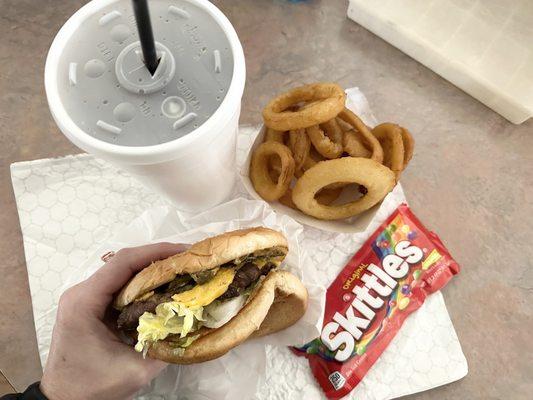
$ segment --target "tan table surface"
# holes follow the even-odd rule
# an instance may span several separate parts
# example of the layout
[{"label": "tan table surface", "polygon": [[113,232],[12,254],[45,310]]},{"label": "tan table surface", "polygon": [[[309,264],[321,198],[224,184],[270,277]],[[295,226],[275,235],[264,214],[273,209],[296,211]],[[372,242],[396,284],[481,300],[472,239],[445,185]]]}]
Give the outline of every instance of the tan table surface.
[{"label": "tan table surface", "polygon": [[[469,364],[469,375],[461,381],[411,397],[415,399],[529,399],[533,390],[533,267],[533,245],[529,241],[533,236],[533,119],[519,126],[513,125],[437,75],[345,17],[347,2],[343,0],[317,0],[294,4],[281,0],[214,0],[232,21],[244,45],[248,74],[241,119],[241,123],[259,123],[261,109],[269,98],[282,89],[306,82],[325,80],[336,81],[345,87],[359,86],[368,98],[378,120],[397,122],[411,129],[417,141],[415,157],[402,179],[410,203],[421,219],[439,233],[463,268],[461,275],[444,290],[445,299]],[[0,370],[15,389],[20,390],[41,377],[41,367],[38,358],[22,241],[9,172],[9,164],[18,161],[60,156],[79,152],[57,129],[48,111],[43,85],[44,58],[55,34],[68,17],[85,2],[80,0],[2,0],[0,7],[0,238],[0,306]],[[11,387],[0,375],[0,395]]]}]

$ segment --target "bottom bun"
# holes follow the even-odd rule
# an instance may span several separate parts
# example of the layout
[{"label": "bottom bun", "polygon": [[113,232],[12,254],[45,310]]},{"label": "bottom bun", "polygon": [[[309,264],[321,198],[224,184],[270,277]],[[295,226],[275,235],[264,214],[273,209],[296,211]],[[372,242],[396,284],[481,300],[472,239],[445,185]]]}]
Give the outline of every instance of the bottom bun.
[{"label": "bottom bun", "polygon": [[308,294],[306,289],[298,278],[287,271],[278,270],[270,272],[262,282],[252,298],[234,318],[220,328],[211,330],[199,338],[183,351],[164,340],[153,343],[147,352],[150,357],[177,364],[189,364],[207,361],[220,357],[249,338],[263,336],[287,328],[299,320],[304,314],[307,308]]}]

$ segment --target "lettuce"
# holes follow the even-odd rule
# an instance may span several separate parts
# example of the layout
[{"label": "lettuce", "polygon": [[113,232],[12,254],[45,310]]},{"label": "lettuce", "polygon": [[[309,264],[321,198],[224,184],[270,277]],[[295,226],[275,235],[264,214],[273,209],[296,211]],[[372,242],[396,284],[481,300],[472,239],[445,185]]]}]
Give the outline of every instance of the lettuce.
[{"label": "lettuce", "polygon": [[147,343],[153,342],[165,339],[169,334],[179,334],[182,339],[189,333],[196,331],[200,326],[203,319],[203,307],[187,307],[179,302],[175,301],[160,304],[156,307],[155,314],[146,312],[139,318],[139,324],[137,329],[138,335],[138,341],[135,347],[135,351],[143,352]]}]

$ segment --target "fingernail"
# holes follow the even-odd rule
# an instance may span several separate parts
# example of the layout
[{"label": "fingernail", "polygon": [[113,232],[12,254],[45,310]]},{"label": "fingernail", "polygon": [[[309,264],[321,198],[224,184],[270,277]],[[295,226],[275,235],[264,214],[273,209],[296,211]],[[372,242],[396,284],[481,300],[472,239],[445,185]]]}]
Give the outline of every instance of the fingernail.
[{"label": "fingernail", "polygon": [[115,252],[113,251],[109,251],[101,256],[101,260],[104,262],[106,262],[112,258],[115,254]]}]

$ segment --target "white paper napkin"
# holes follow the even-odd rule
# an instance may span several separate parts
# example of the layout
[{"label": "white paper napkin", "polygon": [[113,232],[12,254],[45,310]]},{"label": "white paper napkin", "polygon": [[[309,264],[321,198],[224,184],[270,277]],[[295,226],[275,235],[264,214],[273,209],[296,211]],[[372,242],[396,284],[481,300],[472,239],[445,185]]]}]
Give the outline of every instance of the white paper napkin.
[{"label": "white paper napkin", "polygon": [[[283,232],[289,243],[289,253],[281,267],[292,272],[300,278],[308,290],[309,300],[307,312],[296,324],[281,332],[257,339],[220,358],[203,364],[184,367],[172,367],[161,376],[155,379],[150,387],[143,391],[149,399],[158,396],[165,399],[174,399],[187,393],[187,398],[195,398],[196,394],[201,392],[201,398],[206,398],[206,392],[201,388],[210,388],[210,399],[235,399],[234,393],[229,388],[238,387],[240,395],[250,399],[256,392],[263,373],[250,374],[246,380],[242,379],[242,363],[230,361],[238,357],[244,360],[254,360],[255,369],[263,372],[266,365],[265,354],[265,345],[284,346],[298,344],[302,345],[319,336],[324,312],[325,288],[319,276],[312,272],[316,271],[302,244],[303,238],[303,227],[289,217],[275,213],[265,202],[239,198],[194,216],[187,216],[170,206],[154,207],[146,211],[102,245],[70,276],[65,285],[65,289],[87,278],[103,265],[100,256],[110,251],[117,251],[122,248],[164,241],[179,243],[194,243],[206,237],[237,229],[259,226],[265,226]],[[217,374],[217,370],[225,373]]]},{"label": "white paper napkin", "polygon": [[[125,173],[89,155],[17,163],[10,166],[23,236],[39,351],[43,365],[48,352],[51,332],[55,318],[55,308],[63,286],[71,276],[78,276],[86,272],[82,268],[89,257],[97,257],[112,237],[125,232],[152,212],[147,209],[166,207],[164,202]],[[361,383],[347,398],[385,400],[424,390],[462,378],[467,372],[467,365],[440,292],[428,297],[424,306],[408,319],[389,347]],[[194,368],[181,368],[177,380],[160,378],[162,383],[171,381],[174,386],[182,382],[192,382],[194,376],[211,376],[224,384],[214,388],[207,379],[181,389],[179,398],[196,399],[246,398],[267,399],[317,399],[323,397],[304,358],[295,357],[286,348],[251,342],[232,351],[218,363],[205,363]],[[378,226],[405,198],[399,185],[380,210],[365,232],[354,234],[338,234],[305,227],[298,242],[312,262],[303,271],[319,278],[324,286],[329,285],[348,260]],[[172,227],[150,233],[154,235],[170,236],[211,222],[209,212],[195,217],[176,214]],[[244,160],[253,136],[249,128],[241,130],[238,140],[238,162]],[[350,97],[359,113],[369,113],[365,97],[356,89],[352,89]],[[235,192],[235,198],[248,196],[240,185]],[[249,384],[244,391],[239,387],[245,382],[256,382],[256,388]],[[174,367],[165,371],[165,376],[175,376]],[[152,227],[162,220],[143,220]],[[239,216],[227,214],[226,221],[237,220]],[[155,394],[145,398],[166,398]],[[153,387],[157,391],[170,389]]]},{"label": "white paper napkin", "polygon": [[98,248],[66,281],[63,290],[86,279],[102,266],[101,256],[111,251],[117,251],[125,247],[139,246],[147,243],[168,242],[193,244],[207,237],[238,229],[263,226],[283,232],[289,243],[289,252],[282,267],[300,278],[308,290],[309,297],[308,310],[299,322],[280,333],[269,335],[255,341],[265,344],[285,346],[297,344],[302,345],[319,336],[322,326],[322,317],[324,312],[325,288],[320,277],[310,272],[317,270],[312,267],[312,262],[301,243],[303,239],[303,227],[289,217],[275,213],[265,202],[239,198],[194,216],[189,217],[169,206],[162,206],[150,208]]}]

